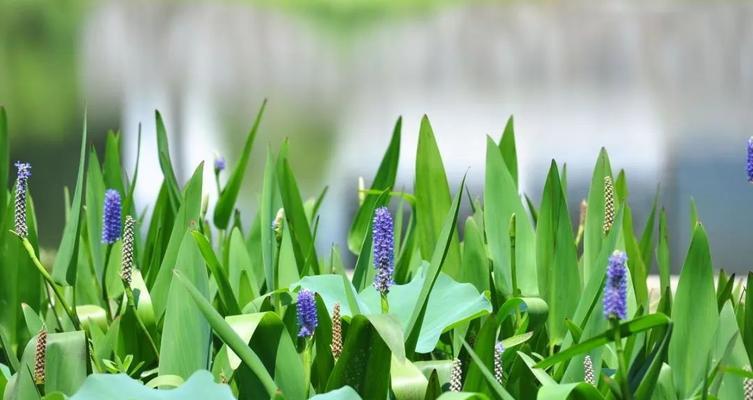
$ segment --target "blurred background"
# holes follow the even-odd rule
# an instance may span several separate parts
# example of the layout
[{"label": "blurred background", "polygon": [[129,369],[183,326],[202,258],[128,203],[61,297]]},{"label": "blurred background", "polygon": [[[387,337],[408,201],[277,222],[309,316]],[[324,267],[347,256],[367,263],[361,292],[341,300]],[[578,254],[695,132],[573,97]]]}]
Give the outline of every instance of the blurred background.
[{"label": "blurred background", "polygon": [[34,163],[33,189],[43,245],[53,247],[59,242],[64,215],[63,186],[74,184],[83,114],[87,110],[91,142],[101,149],[107,129],[119,129],[123,135],[126,167],[132,172],[139,123],[143,126],[142,160],[136,196],[142,210],[153,202],[162,178],[155,155],[154,108],[164,113],[179,178],[184,181],[198,162],[223,155],[232,169],[247,132],[264,97],[270,99],[247,174],[240,203],[247,226],[257,205],[266,147],[276,151],[284,137],[290,138],[292,163],[305,197],[315,196],[329,184],[319,231],[319,247],[343,242],[357,203],[357,178],[362,175],[370,183],[397,118],[404,117],[399,186],[411,191],[419,119],[425,112],[431,119],[453,188],[468,170],[471,194],[479,197],[483,181],[485,134],[498,140],[508,116],[514,114],[523,191],[538,202],[551,157],[568,166],[570,206],[575,219],[579,200],[584,197],[599,147],[607,147],[615,170],[626,169],[637,228],[641,230],[658,185],[671,225],[674,269],[678,270],[688,244],[690,196],[694,197],[711,239],[715,265],[732,271],[747,272],[753,233],[753,189],[745,177],[745,143],[753,131],[753,3],[732,1],[639,1],[277,0],[219,1],[73,0],[0,0],[0,103],[8,109],[12,157]]}]

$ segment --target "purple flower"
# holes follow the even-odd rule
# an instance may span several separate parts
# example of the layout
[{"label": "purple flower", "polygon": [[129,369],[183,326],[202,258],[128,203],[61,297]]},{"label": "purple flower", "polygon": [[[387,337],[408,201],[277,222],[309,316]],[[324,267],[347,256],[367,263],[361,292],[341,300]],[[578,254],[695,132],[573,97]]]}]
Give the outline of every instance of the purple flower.
[{"label": "purple flower", "polygon": [[102,232],[102,242],[106,244],[113,244],[120,238],[121,232],[121,198],[119,192],[113,189],[109,189],[105,192],[104,205],[104,212]]},{"label": "purple flower", "polygon": [[394,283],[393,279],[394,265],[394,243],[393,220],[387,207],[381,207],[376,209],[372,225],[373,231],[373,245],[374,265],[376,269],[376,273],[373,285],[380,294],[385,295],[388,293],[389,289]]},{"label": "purple flower", "polygon": [[28,163],[23,163],[18,160],[15,164],[17,171],[16,188],[15,199],[15,231],[20,237],[25,238],[28,236],[28,229],[26,215],[26,202],[28,187],[28,180],[31,176],[31,165]]},{"label": "purple flower", "polygon": [[627,270],[626,265],[627,257],[624,252],[619,251],[615,251],[609,258],[606,276],[606,281],[603,304],[604,308],[604,314],[607,319],[615,317],[619,319],[625,319],[627,312]]},{"label": "purple flower", "polygon": [[216,173],[223,171],[226,167],[226,161],[223,156],[217,155],[216,154],[214,161],[214,169]]},{"label": "purple flower", "polygon": [[753,137],[750,137],[748,141],[747,148],[747,171],[748,181],[753,183]]},{"label": "purple flower", "polygon": [[306,289],[301,289],[298,295],[297,304],[297,317],[299,328],[298,336],[300,337],[309,338],[313,336],[318,323],[314,293]]}]

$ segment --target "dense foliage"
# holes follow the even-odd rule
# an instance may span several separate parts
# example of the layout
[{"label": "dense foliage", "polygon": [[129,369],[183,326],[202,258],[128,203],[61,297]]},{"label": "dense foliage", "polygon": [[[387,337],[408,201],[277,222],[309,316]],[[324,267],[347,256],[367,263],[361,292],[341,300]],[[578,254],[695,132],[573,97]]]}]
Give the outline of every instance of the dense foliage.
[{"label": "dense foliage", "polygon": [[[484,189],[478,198],[461,181],[453,196],[429,121],[421,120],[412,193],[393,192],[402,142],[400,119],[369,189],[363,187],[346,242],[356,264],[344,266],[342,250],[334,246],[324,255],[316,251],[318,212],[327,191],[305,201],[300,193],[284,142],[276,154],[268,152],[257,212],[249,219],[235,208],[263,111],[263,107],[245,141],[240,161],[213,163],[218,201],[210,206],[202,195],[215,187],[202,181],[204,164],[182,186],[175,177],[162,118],[156,113],[157,140],[163,183],[154,204],[134,204],[133,190],[140,170],[121,165],[121,136],[108,134],[102,163],[83,132],[77,180],[67,199],[67,222],[53,262],[40,255],[36,233],[45,226],[36,220],[31,193],[35,173],[54,174],[9,160],[6,114],[0,109],[0,203],[0,387],[5,399],[208,399],[240,398],[331,399],[486,399],[631,399],[742,398],[753,393],[749,360],[753,350],[753,308],[741,282],[721,272],[715,280],[706,232],[694,211],[692,239],[675,291],[671,289],[667,220],[657,200],[640,235],[635,234],[625,172],[613,175],[606,150],[598,155],[588,196],[580,205],[581,218],[574,226],[569,215],[566,169],[552,162],[538,207],[519,193],[517,159],[512,118],[498,143],[488,137]],[[658,290],[649,290],[646,277],[655,265],[661,278]],[[459,220],[461,205],[471,210],[467,219]]]}]

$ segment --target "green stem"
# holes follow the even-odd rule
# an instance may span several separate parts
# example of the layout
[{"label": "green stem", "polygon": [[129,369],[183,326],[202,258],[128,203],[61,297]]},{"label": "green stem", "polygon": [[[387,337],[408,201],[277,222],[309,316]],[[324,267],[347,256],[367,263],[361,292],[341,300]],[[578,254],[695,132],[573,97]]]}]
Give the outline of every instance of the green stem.
[{"label": "green stem", "polygon": [[112,245],[108,243],[106,250],[103,269],[102,282],[102,295],[104,303],[106,314],[108,321],[112,321],[112,313],[110,307],[109,297],[107,291],[107,281],[109,261],[112,249]]},{"label": "green stem", "polygon": [[47,283],[54,293],[56,298],[58,300],[76,329],[76,330],[80,330],[80,322],[74,309],[70,306],[51,276],[38,258],[32,245],[28,238],[21,238],[23,245],[34,264]]},{"label": "green stem", "polygon": [[620,324],[618,319],[614,317],[610,319],[614,332],[615,346],[617,354],[618,364],[617,378],[618,378],[621,389],[623,399],[628,400],[632,399],[632,394],[631,394],[627,379],[628,369],[627,371],[624,349],[622,345],[620,328]]},{"label": "green stem", "polygon": [[381,297],[381,309],[383,314],[388,314],[389,312],[389,305],[388,301],[387,296],[386,294],[382,294]]},{"label": "green stem", "polygon": [[311,378],[311,372],[312,362],[311,351],[313,340],[313,338],[305,338],[305,343],[304,350],[302,355],[303,359],[304,377],[305,398],[309,397],[310,384]]}]

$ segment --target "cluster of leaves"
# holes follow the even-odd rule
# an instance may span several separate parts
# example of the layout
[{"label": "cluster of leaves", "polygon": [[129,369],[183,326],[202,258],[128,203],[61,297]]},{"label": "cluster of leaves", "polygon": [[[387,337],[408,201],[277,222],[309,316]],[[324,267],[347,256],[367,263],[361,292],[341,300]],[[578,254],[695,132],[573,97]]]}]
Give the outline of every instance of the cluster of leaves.
[{"label": "cluster of leaves", "polygon": [[[139,162],[130,173],[121,164],[120,135],[109,133],[102,163],[83,132],[77,181],[72,194],[66,196],[67,221],[50,274],[39,259],[33,201],[27,197],[29,236],[23,240],[13,233],[15,186],[9,181],[8,138],[5,112],[0,111],[0,344],[0,389],[6,399],[244,398],[403,399],[537,398],[542,399],[629,399],[742,398],[753,348],[753,308],[741,283],[721,272],[715,284],[707,237],[694,212],[692,239],[676,290],[672,293],[666,216],[656,200],[640,237],[635,234],[624,171],[614,178],[614,210],[605,201],[605,177],[613,177],[606,150],[599,154],[580,224],[573,225],[568,212],[566,168],[552,161],[539,207],[519,193],[517,159],[512,119],[498,143],[488,137],[484,192],[476,199],[461,181],[453,196],[429,121],[423,118],[419,133],[413,193],[393,192],[400,153],[401,123],[398,119],[390,142],[369,189],[363,188],[359,207],[348,234],[348,248],[357,258],[350,274],[336,245],[326,254],[318,254],[315,244],[319,222],[318,211],[327,190],[307,201],[301,197],[284,142],[277,153],[268,152],[257,212],[247,225],[235,205],[263,112],[263,106],[246,140],[241,157],[222,185],[211,216],[203,197],[203,164],[182,187],[173,171],[164,123],[156,113],[159,160],[164,180],[148,217],[132,200]],[[136,217],[135,267],[130,284],[121,279],[121,240],[111,245],[100,243],[104,190],[113,188],[123,195],[122,214]],[[383,312],[382,300],[373,287],[372,220],[376,208],[385,206],[394,210],[395,284],[387,294],[388,313]],[[606,319],[601,309],[607,259],[614,250],[624,251],[629,258],[628,318],[620,323]],[[302,288],[314,292],[318,324],[311,340],[297,337],[296,298]],[[659,292],[650,294],[646,277],[655,264],[661,277]],[[333,326],[342,323],[342,350],[333,355]],[[36,338],[43,329],[48,342],[40,360]],[[459,222],[459,208],[467,201],[472,214]],[[583,366],[587,355],[593,366],[593,381]],[[605,231],[605,214],[614,211],[614,221]],[[335,306],[343,320],[331,320]]]}]

